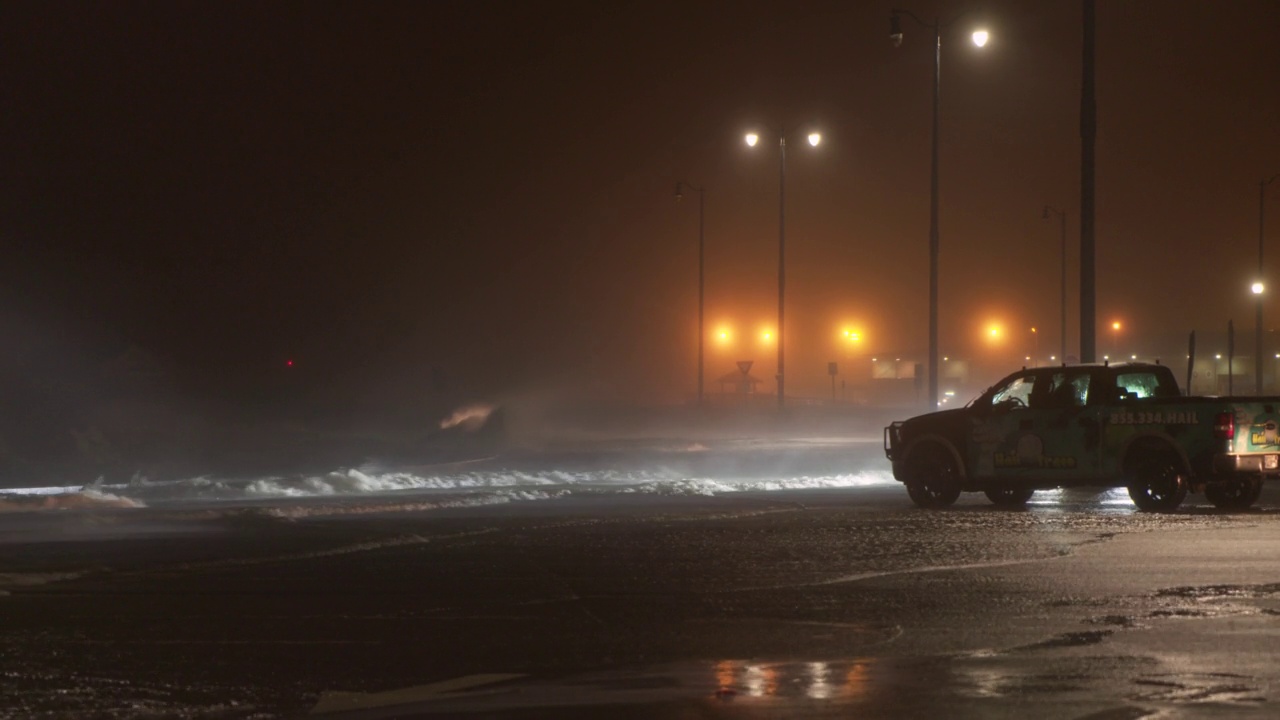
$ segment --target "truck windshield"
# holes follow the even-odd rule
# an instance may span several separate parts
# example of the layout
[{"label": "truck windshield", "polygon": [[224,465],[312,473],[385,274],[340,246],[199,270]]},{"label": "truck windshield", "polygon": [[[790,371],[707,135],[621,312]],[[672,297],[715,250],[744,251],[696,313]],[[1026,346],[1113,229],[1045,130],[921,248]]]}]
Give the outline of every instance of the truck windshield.
[{"label": "truck windshield", "polygon": [[991,405],[1009,404],[1016,407],[1028,407],[1030,398],[1035,384],[1035,376],[1028,374],[1013,379],[994,390],[991,401]]}]

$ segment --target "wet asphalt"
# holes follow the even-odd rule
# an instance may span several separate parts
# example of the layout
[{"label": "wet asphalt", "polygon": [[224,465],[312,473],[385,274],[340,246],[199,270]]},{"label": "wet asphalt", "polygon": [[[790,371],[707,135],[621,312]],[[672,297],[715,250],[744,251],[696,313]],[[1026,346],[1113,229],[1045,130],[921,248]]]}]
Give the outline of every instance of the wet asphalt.
[{"label": "wet asphalt", "polygon": [[[406,717],[583,718],[1016,717],[1020,718],[1273,717],[1280,715],[1280,488],[1267,488],[1258,510],[1222,514],[1194,496],[1174,515],[1140,514],[1115,493],[1085,490],[1038,494],[1026,510],[995,509],[979,494],[941,512],[914,509],[899,486],[728,495],[714,497],[585,498],[426,512],[288,519],[252,508],[226,514],[197,509],[85,511],[0,519],[0,717],[367,718]],[[41,542],[22,542],[23,529],[38,526]]]}]

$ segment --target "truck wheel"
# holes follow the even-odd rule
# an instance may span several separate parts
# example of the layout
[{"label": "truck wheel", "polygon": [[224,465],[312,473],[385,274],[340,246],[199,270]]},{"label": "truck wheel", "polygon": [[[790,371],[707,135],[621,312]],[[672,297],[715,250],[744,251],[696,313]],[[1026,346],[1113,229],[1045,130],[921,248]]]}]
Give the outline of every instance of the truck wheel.
[{"label": "truck wheel", "polygon": [[1226,510],[1243,510],[1252,506],[1258,499],[1262,490],[1262,481],[1258,478],[1231,478],[1224,481],[1207,485],[1205,489],[1205,497],[1216,507]]},{"label": "truck wheel", "polygon": [[954,460],[944,448],[936,445],[918,448],[908,459],[905,477],[905,483],[909,496],[916,505],[922,508],[938,508],[950,506],[957,500],[961,492],[959,472]]},{"label": "truck wheel", "polygon": [[1167,452],[1146,452],[1133,462],[1128,473],[1128,492],[1132,500],[1139,510],[1150,512],[1171,512],[1178,507],[1187,494],[1188,488],[1186,477],[1182,474],[1180,465],[1175,456]]},{"label": "truck wheel", "polygon": [[989,500],[993,503],[999,506],[1008,506],[1012,507],[1023,506],[1028,502],[1033,495],[1034,490],[1022,488],[992,488],[984,491]]}]

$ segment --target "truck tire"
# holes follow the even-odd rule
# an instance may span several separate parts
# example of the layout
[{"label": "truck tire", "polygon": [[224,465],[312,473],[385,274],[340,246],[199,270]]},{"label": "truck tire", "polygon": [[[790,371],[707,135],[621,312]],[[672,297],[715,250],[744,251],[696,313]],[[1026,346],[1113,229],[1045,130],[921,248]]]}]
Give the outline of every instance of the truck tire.
[{"label": "truck tire", "polygon": [[998,506],[1013,507],[1025,506],[1026,504],[1034,494],[1034,490],[1023,488],[1006,488],[990,488],[984,491],[985,494],[991,502]]},{"label": "truck tire", "polygon": [[933,443],[915,449],[908,458],[904,482],[910,498],[920,508],[940,508],[949,506],[957,500],[961,492],[959,471],[953,458],[943,446]]},{"label": "truck tire", "polygon": [[1217,508],[1227,510],[1243,510],[1252,506],[1259,499],[1262,489],[1262,482],[1260,478],[1241,477],[1243,478],[1230,478],[1220,482],[1208,484],[1205,488],[1205,497]]},{"label": "truck tire", "polygon": [[1188,491],[1187,479],[1176,456],[1168,450],[1145,450],[1131,461],[1126,462],[1128,479],[1127,486],[1130,497],[1139,510],[1147,512],[1171,512],[1181,504]]}]

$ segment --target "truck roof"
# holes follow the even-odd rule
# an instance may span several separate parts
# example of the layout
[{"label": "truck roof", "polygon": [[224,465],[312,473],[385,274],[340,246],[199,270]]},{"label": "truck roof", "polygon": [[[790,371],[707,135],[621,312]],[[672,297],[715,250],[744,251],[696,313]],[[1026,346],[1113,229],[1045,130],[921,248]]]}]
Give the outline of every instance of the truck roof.
[{"label": "truck roof", "polygon": [[1051,366],[1041,366],[1033,368],[1028,368],[1024,366],[1023,370],[1051,370],[1081,368],[1090,369],[1114,369],[1137,368],[1146,369],[1158,367],[1168,369],[1168,367],[1158,362],[1126,361],[1124,362],[1082,363],[1055,365]]}]

